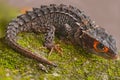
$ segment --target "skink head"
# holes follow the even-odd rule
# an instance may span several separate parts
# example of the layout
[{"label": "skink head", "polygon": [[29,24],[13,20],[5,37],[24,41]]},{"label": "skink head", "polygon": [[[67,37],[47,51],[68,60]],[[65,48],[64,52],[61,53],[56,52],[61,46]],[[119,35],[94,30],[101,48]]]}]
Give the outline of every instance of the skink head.
[{"label": "skink head", "polygon": [[102,28],[97,26],[96,28],[96,25],[92,25],[95,27],[88,26],[86,26],[91,28],[88,29],[83,31],[82,42],[83,40],[83,46],[87,48],[88,49],[89,49],[94,53],[95,53],[100,56],[108,59],[118,59],[119,58],[116,46],[116,41],[113,37],[113,36],[108,34],[105,30],[105,29]]}]

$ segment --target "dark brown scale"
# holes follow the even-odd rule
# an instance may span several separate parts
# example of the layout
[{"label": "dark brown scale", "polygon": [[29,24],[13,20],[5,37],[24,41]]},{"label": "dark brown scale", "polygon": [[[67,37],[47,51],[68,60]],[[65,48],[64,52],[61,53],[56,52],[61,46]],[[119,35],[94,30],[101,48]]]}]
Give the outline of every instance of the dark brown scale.
[{"label": "dark brown scale", "polygon": [[38,17],[44,15],[43,11],[38,8],[33,8],[33,12],[36,14],[37,14]]},{"label": "dark brown scale", "polygon": [[52,13],[56,11],[56,5],[54,4],[50,4],[49,9],[51,14]]},{"label": "dark brown scale", "polygon": [[48,7],[44,5],[45,6],[41,6],[41,10],[43,11],[44,15],[47,14],[51,13],[50,12],[49,8]]},{"label": "dark brown scale", "polygon": [[32,20],[36,18],[37,17],[37,13],[36,15],[33,11],[27,11],[26,14],[28,14],[31,18]]},{"label": "dark brown scale", "polygon": [[47,8],[47,6],[45,5],[41,5],[40,8]]},{"label": "dark brown scale", "polygon": [[[116,50],[115,40],[110,36],[101,28],[97,28],[95,24],[81,11],[78,9],[72,6],[67,6],[63,4],[58,5],[54,4],[50,4],[50,6],[43,5],[39,8],[33,8],[33,11],[27,11],[26,14],[23,14],[19,16],[15,19],[9,23],[6,34],[6,38],[8,45],[12,47],[15,50],[30,58],[32,58],[38,61],[49,65],[56,66],[55,64],[38,54],[32,52],[26,49],[25,49],[18,44],[17,45],[16,38],[17,34],[21,32],[30,32],[39,33],[43,33],[45,34],[45,38],[44,45],[49,49],[51,49],[54,45],[53,40],[54,42],[54,39],[55,33],[59,35],[56,36],[61,36],[68,40],[75,43],[76,44],[88,49],[88,48],[93,49],[93,44],[94,40],[97,40],[102,43],[109,47],[111,52],[117,51]],[[84,24],[86,23],[83,21],[87,21],[88,23]]]},{"label": "dark brown scale", "polygon": [[17,18],[13,20],[16,22],[21,26],[25,24],[24,20],[20,19],[21,18]]},{"label": "dark brown scale", "polygon": [[23,14],[19,16],[18,17],[18,18],[23,19],[26,24],[28,22],[31,21],[30,16],[26,15],[28,14]]}]

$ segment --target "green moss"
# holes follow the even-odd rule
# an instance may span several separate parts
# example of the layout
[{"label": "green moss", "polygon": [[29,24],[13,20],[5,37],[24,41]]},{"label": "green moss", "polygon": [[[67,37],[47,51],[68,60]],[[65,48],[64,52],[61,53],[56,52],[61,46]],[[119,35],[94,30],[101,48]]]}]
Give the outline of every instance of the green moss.
[{"label": "green moss", "polygon": [[[95,79],[101,80],[105,79],[106,80],[119,80],[120,78],[120,70],[119,65],[120,67],[120,61],[118,61],[106,60],[93,54],[89,53],[78,47],[74,46],[71,44],[68,45],[56,38],[54,42],[59,43],[63,50],[63,56],[61,57],[57,52],[53,52],[49,57],[48,54],[48,50],[43,48],[41,48],[44,41],[43,36],[44,35],[38,35],[31,33],[22,33],[18,35],[18,40],[17,42],[23,47],[37,53],[42,55],[43,56],[44,56],[58,65],[59,66],[55,68],[50,66],[50,67],[45,65],[48,71],[48,73],[43,72],[45,71],[40,70],[38,66],[38,62],[32,59],[30,59],[13,50],[4,43],[5,41],[2,39],[0,39],[0,80],[18,80],[16,79],[24,80],[28,80],[32,79],[37,80],[97,80]],[[5,33],[3,30],[5,30],[5,25],[7,25],[9,20],[16,16],[14,13],[10,14],[12,15],[8,15],[9,17],[4,17],[2,18],[3,22],[1,22],[0,29],[0,33],[2,33],[0,37],[3,37]],[[15,12],[16,11],[11,10],[12,12]],[[4,19],[5,18],[5,22]]]},{"label": "green moss", "polygon": [[12,80],[11,76],[10,78],[10,73],[8,73],[6,69],[6,72],[5,69],[2,67],[0,67],[0,80]]}]

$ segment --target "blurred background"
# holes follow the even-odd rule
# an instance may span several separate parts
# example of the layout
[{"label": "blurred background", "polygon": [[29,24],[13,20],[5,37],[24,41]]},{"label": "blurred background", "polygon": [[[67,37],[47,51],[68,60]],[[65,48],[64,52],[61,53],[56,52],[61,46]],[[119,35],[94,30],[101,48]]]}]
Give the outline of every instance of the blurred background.
[{"label": "blurred background", "polygon": [[[120,52],[120,27],[119,28],[120,24],[120,0],[6,0],[6,2],[4,3],[8,4],[14,8],[18,8],[16,9],[20,10],[24,8],[39,7],[40,7],[41,4],[49,4],[53,3],[58,4],[62,3],[68,5],[72,5],[84,11],[86,15],[90,16],[90,18],[96,22],[96,24],[100,25],[100,26],[105,28],[108,32],[114,36],[117,42],[117,46]],[[9,14],[8,12],[7,14]]]}]

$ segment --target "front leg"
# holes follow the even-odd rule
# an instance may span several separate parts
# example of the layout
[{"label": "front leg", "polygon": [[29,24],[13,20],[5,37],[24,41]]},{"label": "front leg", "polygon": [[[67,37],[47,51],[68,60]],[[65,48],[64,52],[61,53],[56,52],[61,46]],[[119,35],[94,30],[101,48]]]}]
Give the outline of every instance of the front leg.
[{"label": "front leg", "polygon": [[45,35],[45,39],[44,46],[48,48],[49,50],[53,49],[51,48],[54,47],[54,43],[55,31],[55,27],[51,25],[47,25],[47,30]]},{"label": "front leg", "polygon": [[47,25],[47,30],[45,35],[45,39],[44,46],[46,47],[50,50],[49,55],[54,51],[52,50],[56,50],[59,54],[60,53],[61,56],[62,54],[62,50],[57,43],[55,46],[54,42],[55,32],[55,27],[52,25]]}]

